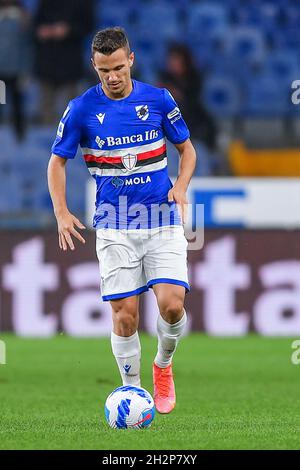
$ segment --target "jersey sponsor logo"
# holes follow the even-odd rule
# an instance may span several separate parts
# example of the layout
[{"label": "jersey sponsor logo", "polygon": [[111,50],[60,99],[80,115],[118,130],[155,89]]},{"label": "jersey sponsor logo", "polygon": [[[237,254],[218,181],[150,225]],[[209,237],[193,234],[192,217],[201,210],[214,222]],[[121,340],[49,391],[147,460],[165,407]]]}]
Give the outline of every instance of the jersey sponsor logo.
[{"label": "jersey sponsor logo", "polygon": [[150,175],[147,175],[147,177],[142,176],[140,177],[135,177],[127,178],[124,180],[118,177],[117,176],[112,179],[111,182],[117,189],[124,185],[125,183],[125,186],[129,186],[142,184],[151,183],[151,179]]},{"label": "jersey sponsor logo", "polygon": [[124,185],[124,181],[120,178],[118,177],[114,177],[111,182],[112,182],[113,185],[117,188],[118,188]]},{"label": "jersey sponsor logo", "polygon": [[105,113],[98,113],[100,114],[96,114],[97,119],[99,120],[100,124],[104,124],[103,123],[105,117]]},{"label": "jersey sponsor logo", "polygon": [[99,148],[102,149],[103,145],[105,144],[105,140],[103,140],[98,136],[96,136],[95,140]]},{"label": "jersey sponsor logo", "polygon": [[121,157],[121,160],[124,166],[127,170],[131,170],[135,167],[137,160],[137,155],[129,154],[126,155]]},{"label": "jersey sponsor logo", "polygon": [[148,119],[149,115],[149,110],[147,105],[138,105],[140,106],[136,106],[135,108],[138,118],[144,121]]},{"label": "jersey sponsor logo", "polygon": [[131,185],[144,184],[151,182],[151,178],[148,174],[146,178],[143,176],[139,177],[135,177],[127,179],[125,179],[125,186]]},{"label": "jersey sponsor logo", "polygon": [[171,124],[174,124],[177,120],[181,118],[181,114],[180,109],[176,106],[174,109],[167,114],[167,118],[171,121]]},{"label": "jersey sponsor logo", "polygon": [[142,142],[154,139],[158,137],[158,130],[157,130],[151,129],[153,130],[147,131],[143,134],[134,134],[130,136],[124,136],[120,137],[108,136],[106,140],[107,142],[107,146],[113,146],[131,144]]}]

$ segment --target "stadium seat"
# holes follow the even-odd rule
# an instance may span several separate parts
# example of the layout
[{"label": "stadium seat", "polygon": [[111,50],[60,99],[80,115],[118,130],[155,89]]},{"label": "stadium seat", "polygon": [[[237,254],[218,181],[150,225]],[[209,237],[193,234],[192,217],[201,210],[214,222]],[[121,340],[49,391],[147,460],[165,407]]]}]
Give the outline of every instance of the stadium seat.
[{"label": "stadium seat", "polygon": [[130,30],[135,18],[136,9],[134,4],[126,2],[107,1],[103,3],[101,2],[98,3],[96,11],[96,15],[98,26],[102,28],[116,26],[121,26],[127,30]]},{"label": "stadium seat", "polygon": [[39,0],[21,0],[21,2],[22,6],[32,14],[34,14],[36,11],[38,6]]},{"label": "stadium seat", "polygon": [[39,109],[41,101],[41,96],[39,83],[35,80],[30,80],[24,88],[23,98],[25,113],[27,119],[35,119],[39,113]]},{"label": "stadium seat", "polygon": [[247,97],[244,109],[244,113],[245,115],[277,117],[278,116],[283,116],[287,113],[289,106],[289,89],[281,84],[279,84],[274,75],[263,74],[259,76],[250,78],[247,85]]},{"label": "stadium seat", "polygon": [[160,41],[152,40],[148,38],[143,38],[132,41],[132,49],[135,54],[135,64],[140,74],[142,81],[147,79],[151,82],[154,82],[156,78],[159,69],[163,68],[166,54],[166,44],[162,44]]},{"label": "stadium seat", "polygon": [[22,207],[21,193],[19,190],[19,181],[18,177],[16,173],[9,173],[11,174],[6,174],[5,178],[1,178],[0,203],[0,215],[7,214],[11,214],[15,212],[21,211]]},{"label": "stadium seat", "polygon": [[254,28],[246,27],[240,27],[240,26],[230,30],[225,40],[225,50],[227,54],[231,56],[242,65],[243,62],[262,63],[265,57],[265,46],[264,37],[262,32]]},{"label": "stadium seat", "polygon": [[155,2],[152,4],[147,4],[142,8],[139,11],[135,25],[135,29],[141,38],[146,38],[154,40],[152,41],[175,40],[179,41],[183,36],[182,25],[178,11],[176,7],[170,8],[170,6],[164,3]]},{"label": "stadium seat", "polygon": [[288,49],[280,50],[273,52],[266,59],[264,63],[264,72],[274,76],[274,80],[279,80],[280,83],[286,82],[287,84],[291,84],[293,80],[299,79],[300,75],[300,69],[299,58],[295,54],[295,53]]},{"label": "stadium seat", "polygon": [[246,26],[255,27],[260,29],[266,32],[274,30],[278,25],[280,14],[280,8],[278,4],[274,2],[269,2],[260,1],[256,2],[243,4],[240,3],[237,7],[233,12],[233,16],[236,22],[241,26]]},{"label": "stadium seat", "polygon": [[223,5],[206,2],[204,3],[197,4],[192,7],[187,9],[187,33],[195,38],[210,35],[223,30],[227,27],[228,23],[228,13],[227,9]]},{"label": "stadium seat", "polygon": [[188,36],[186,43],[190,49],[195,59],[196,64],[201,68],[211,68],[212,64],[221,64],[225,61],[224,51],[224,47],[223,47],[228,30],[225,27],[223,30],[212,33],[208,35],[203,35],[200,37]]},{"label": "stadium seat", "polygon": [[285,21],[284,21],[287,26],[292,28],[294,27],[299,28],[300,24],[300,15],[299,4],[298,2],[293,4],[288,2],[286,2],[286,4],[283,10],[283,16]]},{"label": "stadium seat", "polygon": [[274,48],[293,51],[295,54],[295,50],[299,51],[300,43],[300,28],[298,27],[286,26],[288,27],[280,27],[279,29],[275,29],[270,36],[270,40]]},{"label": "stadium seat", "polygon": [[238,115],[240,108],[240,97],[238,83],[231,78],[222,78],[218,76],[208,76],[205,82],[202,97],[209,111],[216,116],[223,117],[228,117]]}]

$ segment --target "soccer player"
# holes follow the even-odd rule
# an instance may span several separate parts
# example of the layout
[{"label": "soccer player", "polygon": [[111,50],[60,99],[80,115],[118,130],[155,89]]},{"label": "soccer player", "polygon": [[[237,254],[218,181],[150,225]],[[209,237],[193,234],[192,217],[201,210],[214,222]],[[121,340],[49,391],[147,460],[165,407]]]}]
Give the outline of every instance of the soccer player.
[{"label": "soccer player", "polygon": [[[187,321],[184,305],[185,294],[190,289],[187,274],[187,241],[184,235],[184,209],[187,203],[186,191],[195,167],[196,156],[194,148],[189,138],[189,131],[173,98],[168,91],[131,79],[131,68],[135,59],[124,30],[116,27],[99,31],[92,41],[92,64],[101,82],[70,102],[59,124],[48,169],[49,188],[57,220],[59,245],[62,250],[74,249],[74,237],[83,243],[84,239],[78,230],[86,227],[68,210],[65,195],[65,166],[68,159],[74,158],[79,144],[88,168],[96,183],[96,210],[93,222],[97,236],[97,252],[100,265],[102,300],[111,302],[113,329],[111,336],[112,348],[124,385],[140,386],[140,368],[141,348],[138,334],[139,310],[139,295],[152,287],[156,297],[160,314],[157,321],[158,349],[153,365],[154,400],[157,411],[161,413],[170,413],[175,405],[175,390],[172,371],[172,358]],[[167,172],[166,138],[176,146],[180,156],[179,174],[173,187]]]}]

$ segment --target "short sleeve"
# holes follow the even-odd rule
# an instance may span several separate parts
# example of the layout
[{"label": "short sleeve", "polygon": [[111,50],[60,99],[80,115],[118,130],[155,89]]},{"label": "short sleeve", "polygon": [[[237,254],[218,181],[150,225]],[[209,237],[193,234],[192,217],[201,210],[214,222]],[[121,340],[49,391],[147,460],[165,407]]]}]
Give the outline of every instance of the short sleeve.
[{"label": "short sleeve", "polygon": [[167,89],[163,89],[163,128],[166,136],[168,140],[174,144],[181,143],[188,139],[190,137],[190,133],[188,128],[181,114],[181,112],[176,102],[171,94]]},{"label": "short sleeve", "polygon": [[73,159],[75,157],[81,137],[81,130],[77,115],[76,108],[73,101],[70,101],[59,123],[56,137],[51,150],[53,154],[69,159]]}]

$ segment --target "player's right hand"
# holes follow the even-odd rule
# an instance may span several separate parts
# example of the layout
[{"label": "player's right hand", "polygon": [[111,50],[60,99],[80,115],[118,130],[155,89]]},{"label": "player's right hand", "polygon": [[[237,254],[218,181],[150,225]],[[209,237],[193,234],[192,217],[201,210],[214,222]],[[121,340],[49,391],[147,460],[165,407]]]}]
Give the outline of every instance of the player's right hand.
[{"label": "player's right hand", "polygon": [[61,250],[65,251],[69,248],[73,251],[75,248],[74,243],[72,237],[73,236],[78,239],[81,243],[85,244],[85,239],[81,235],[75,228],[75,227],[82,229],[86,228],[74,215],[69,212],[67,212],[62,215],[57,216],[58,232],[59,242],[59,246]]}]

